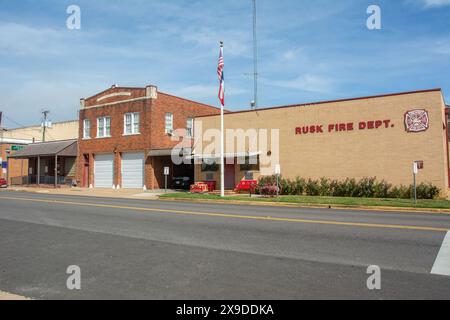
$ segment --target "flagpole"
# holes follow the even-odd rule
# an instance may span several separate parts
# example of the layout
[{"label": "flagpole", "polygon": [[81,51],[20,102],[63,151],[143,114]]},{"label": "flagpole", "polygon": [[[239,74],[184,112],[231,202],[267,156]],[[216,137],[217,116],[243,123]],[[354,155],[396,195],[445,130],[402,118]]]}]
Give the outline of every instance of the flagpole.
[{"label": "flagpole", "polygon": [[[225,197],[225,168],[224,149],[225,140],[224,137],[224,103],[221,103],[221,197]],[[222,41],[221,40],[220,44],[222,51],[224,46],[224,42]]]}]

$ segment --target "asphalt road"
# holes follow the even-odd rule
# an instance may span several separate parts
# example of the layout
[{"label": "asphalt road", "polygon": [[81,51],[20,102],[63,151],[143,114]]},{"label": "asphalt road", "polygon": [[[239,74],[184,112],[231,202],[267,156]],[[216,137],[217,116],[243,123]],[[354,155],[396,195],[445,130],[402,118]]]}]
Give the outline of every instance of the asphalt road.
[{"label": "asphalt road", "polygon": [[[450,215],[415,213],[399,213],[230,205],[140,200],[107,199],[10,192],[0,192],[0,290],[37,299],[450,299],[450,276],[430,274],[450,226]],[[68,290],[66,268],[72,264],[81,268],[81,290]],[[366,283],[368,278],[367,267],[375,264],[381,268],[381,290],[368,290]]]}]

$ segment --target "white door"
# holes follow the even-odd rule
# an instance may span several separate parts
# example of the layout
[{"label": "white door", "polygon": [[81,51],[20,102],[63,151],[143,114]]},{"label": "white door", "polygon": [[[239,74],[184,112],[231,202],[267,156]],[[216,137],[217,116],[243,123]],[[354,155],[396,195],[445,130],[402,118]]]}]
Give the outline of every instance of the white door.
[{"label": "white door", "polygon": [[145,166],[144,157],[144,153],[122,153],[122,168],[121,172],[122,176],[122,188],[127,189],[142,189],[144,185],[144,164]]},{"label": "white door", "polygon": [[97,188],[112,188],[114,183],[113,178],[114,180],[114,154],[107,154],[103,155],[95,155],[94,164],[94,186]]}]

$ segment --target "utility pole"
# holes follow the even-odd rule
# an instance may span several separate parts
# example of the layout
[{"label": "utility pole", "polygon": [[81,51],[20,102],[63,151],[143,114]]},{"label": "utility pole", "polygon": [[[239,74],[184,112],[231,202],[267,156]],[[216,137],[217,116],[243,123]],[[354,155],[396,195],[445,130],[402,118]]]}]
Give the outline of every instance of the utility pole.
[{"label": "utility pole", "polygon": [[256,0],[253,0],[253,43],[254,49],[253,47],[254,63],[254,99],[252,102],[252,109],[258,109],[258,57],[257,36],[257,7]]},{"label": "utility pole", "polygon": [[[6,129],[4,129],[2,125],[3,113],[4,112],[0,111],[0,168],[1,172],[0,177],[3,177],[3,154],[4,136],[4,131],[6,131]],[[7,155],[6,156],[7,158]]]},{"label": "utility pole", "polygon": [[42,111],[43,117],[43,127],[42,142],[45,142],[46,140],[46,136],[47,120],[48,114],[51,112],[47,110],[44,111]]}]

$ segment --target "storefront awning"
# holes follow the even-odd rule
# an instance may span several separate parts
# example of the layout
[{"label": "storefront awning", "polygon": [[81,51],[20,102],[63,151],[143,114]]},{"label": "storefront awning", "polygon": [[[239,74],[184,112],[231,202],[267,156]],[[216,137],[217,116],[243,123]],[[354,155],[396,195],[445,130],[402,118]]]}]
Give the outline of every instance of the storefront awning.
[{"label": "storefront awning", "polygon": [[38,143],[30,144],[24,147],[24,149],[13,154],[8,158],[32,158],[48,156],[69,156],[76,157],[78,153],[78,147],[77,140],[65,140],[63,141],[57,141]]},{"label": "storefront awning", "polygon": [[188,156],[192,154],[192,148],[178,148],[174,149],[160,149],[150,150],[148,156],[152,157],[171,156],[174,154],[180,154],[178,155]]}]

